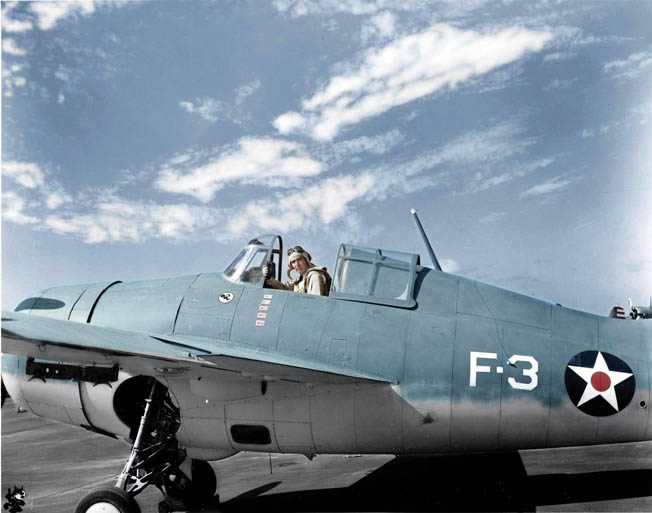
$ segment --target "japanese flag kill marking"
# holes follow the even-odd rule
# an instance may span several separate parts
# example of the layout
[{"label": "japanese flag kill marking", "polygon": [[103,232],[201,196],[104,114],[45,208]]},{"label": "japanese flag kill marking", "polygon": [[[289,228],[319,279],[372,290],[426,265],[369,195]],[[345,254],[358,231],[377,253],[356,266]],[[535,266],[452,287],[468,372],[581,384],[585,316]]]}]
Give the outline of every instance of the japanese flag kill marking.
[{"label": "japanese flag kill marking", "polygon": [[566,389],[573,404],[585,413],[594,416],[608,416],[622,411],[632,400],[636,386],[635,376],[628,364],[619,358],[608,353],[597,351],[586,351],[576,354],[568,363],[565,378]]}]

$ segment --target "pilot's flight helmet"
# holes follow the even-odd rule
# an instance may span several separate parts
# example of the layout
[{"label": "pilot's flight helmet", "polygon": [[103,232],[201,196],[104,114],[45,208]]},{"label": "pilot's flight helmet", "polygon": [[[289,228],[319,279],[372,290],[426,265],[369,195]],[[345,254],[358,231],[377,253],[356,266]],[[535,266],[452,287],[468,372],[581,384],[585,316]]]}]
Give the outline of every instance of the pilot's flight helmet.
[{"label": "pilot's flight helmet", "polygon": [[311,255],[300,246],[294,246],[296,247],[289,248],[287,252],[288,256],[288,265],[287,274],[290,279],[294,279],[291,274],[293,270],[292,267],[292,263],[300,258],[305,258],[308,265],[311,266]]},{"label": "pilot's flight helmet", "polygon": [[292,262],[300,258],[304,257],[309,265],[311,261],[311,255],[305,250],[300,246],[295,246],[287,250],[288,260],[288,265],[290,266]]}]

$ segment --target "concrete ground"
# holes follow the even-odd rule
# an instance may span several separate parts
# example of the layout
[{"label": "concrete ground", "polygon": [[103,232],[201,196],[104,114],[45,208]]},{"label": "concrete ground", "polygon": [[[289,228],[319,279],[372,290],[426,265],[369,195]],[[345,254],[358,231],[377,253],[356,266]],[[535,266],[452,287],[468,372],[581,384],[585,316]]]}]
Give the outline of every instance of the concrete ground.
[{"label": "concrete ground", "polygon": [[[587,447],[522,451],[518,454],[492,455],[395,457],[386,455],[356,456],[317,456],[311,463],[304,456],[245,453],[212,464],[218,476],[218,488],[221,504],[205,511],[584,511],[652,511],[652,442]],[[2,409],[2,453],[1,490],[22,485],[26,492],[25,512],[71,513],[79,499],[95,487],[113,484],[131,448],[121,442],[77,428],[16,411],[15,405],[9,399]],[[161,496],[157,489],[151,487],[137,497],[143,513],[156,513]]]}]

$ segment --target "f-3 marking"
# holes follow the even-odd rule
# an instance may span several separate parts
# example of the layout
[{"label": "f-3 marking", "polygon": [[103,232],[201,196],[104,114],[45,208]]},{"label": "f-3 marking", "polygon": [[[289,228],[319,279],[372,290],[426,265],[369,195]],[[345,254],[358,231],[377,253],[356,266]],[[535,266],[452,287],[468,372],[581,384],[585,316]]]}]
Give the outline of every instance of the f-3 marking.
[{"label": "f-3 marking", "polygon": [[[533,356],[525,355],[512,355],[506,362],[513,366],[520,361],[529,363],[529,368],[521,369],[523,376],[529,378],[528,382],[517,381],[514,377],[509,377],[508,382],[511,387],[515,389],[531,391],[537,387],[538,383],[538,370],[539,366],[538,362]],[[478,359],[497,360],[498,356],[497,353],[470,351],[470,358],[469,386],[477,387],[477,377],[478,373],[488,373],[492,372],[492,367],[488,365],[478,365]],[[495,366],[495,372],[499,374],[503,374],[504,368],[501,366]]]}]

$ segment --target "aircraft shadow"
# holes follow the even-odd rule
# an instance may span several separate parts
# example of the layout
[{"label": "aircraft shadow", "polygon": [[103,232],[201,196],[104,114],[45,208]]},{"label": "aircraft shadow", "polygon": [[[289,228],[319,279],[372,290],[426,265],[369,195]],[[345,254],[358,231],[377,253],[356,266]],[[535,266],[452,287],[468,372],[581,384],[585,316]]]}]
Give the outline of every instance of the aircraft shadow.
[{"label": "aircraft shadow", "polygon": [[219,511],[409,511],[535,511],[537,505],[566,504],[649,496],[652,492],[652,470],[607,471],[577,474],[553,474],[528,477],[520,457],[516,452],[512,454],[455,456],[403,456],[392,460],[349,487],[292,492],[263,494],[281,483],[275,482],[249,491],[220,505]]}]

